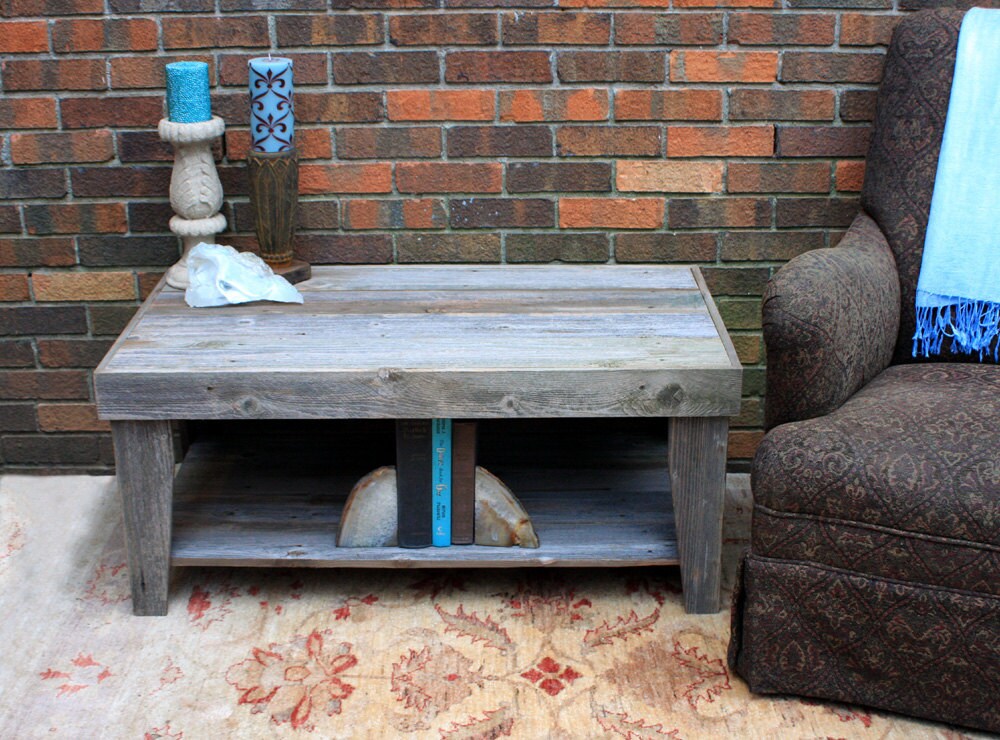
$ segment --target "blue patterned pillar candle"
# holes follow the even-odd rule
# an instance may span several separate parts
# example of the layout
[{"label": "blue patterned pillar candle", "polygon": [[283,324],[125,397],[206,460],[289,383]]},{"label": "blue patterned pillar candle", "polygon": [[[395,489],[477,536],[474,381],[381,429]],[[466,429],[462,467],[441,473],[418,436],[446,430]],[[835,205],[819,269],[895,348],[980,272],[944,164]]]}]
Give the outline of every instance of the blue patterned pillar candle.
[{"label": "blue patterned pillar candle", "polygon": [[211,105],[209,95],[209,68],[206,62],[183,61],[166,64],[166,93],[168,109],[168,118],[171,122],[182,123],[195,123],[211,120]]},{"label": "blue patterned pillar candle", "polygon": [[260,152],[278,152],[292,149],[294,144],[293,73],[293,61],[287,58],[269,57],[249,60],[249,88],[251,104],[250,118],[252,145],[252,150]]}]

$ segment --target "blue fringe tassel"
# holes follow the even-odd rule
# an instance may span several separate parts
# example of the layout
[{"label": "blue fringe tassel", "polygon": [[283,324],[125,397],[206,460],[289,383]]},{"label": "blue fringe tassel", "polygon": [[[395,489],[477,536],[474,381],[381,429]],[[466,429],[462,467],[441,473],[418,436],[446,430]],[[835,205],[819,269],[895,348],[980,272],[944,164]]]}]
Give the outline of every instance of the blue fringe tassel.
[{"label": "blue fringe tassel", "polygon": [[951,352],[978,353],[980,361],[991,353],[995,362],[1000,360],[1000,303],[965,299],[955,299],[950,305],[936,306],[917,306],[917,320],[913,343],[912,355],[927,357],[940,354],[945,338],[951,337]]}]

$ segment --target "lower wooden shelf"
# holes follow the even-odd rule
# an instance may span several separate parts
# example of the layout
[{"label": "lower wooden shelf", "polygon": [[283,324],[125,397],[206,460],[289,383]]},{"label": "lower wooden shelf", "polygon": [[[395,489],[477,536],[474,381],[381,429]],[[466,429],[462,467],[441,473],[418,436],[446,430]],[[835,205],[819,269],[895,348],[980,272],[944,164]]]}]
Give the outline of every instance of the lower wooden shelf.
[{"label": "lower wooden shelf", "polygon": [[335,543],[340,511],[353,484],[367,471],[373,447],[384,446],[384,439],[369,443],[338,426],[339,434],[228,434],[200,439],[191,446],[175,482],[172,561],[176,565],[343,567],[487,567],[668,565],[679,562],[666,467],[666,436],[629,434],[607,438],[570,439],[553,433],[553,426],[518,426],[499,421],[481,434],[480,462],[506,482],[527,508],[541,543],[540,549],[500,548],[470,545],[441,548],[337,548]]}]

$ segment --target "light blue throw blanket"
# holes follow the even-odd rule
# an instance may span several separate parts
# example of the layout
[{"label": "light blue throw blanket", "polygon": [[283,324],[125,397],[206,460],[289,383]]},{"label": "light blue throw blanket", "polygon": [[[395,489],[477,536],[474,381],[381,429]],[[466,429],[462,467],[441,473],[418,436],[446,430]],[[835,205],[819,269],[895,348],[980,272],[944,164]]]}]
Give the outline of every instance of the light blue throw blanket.
[{"label": "light blue throw blanket", "polygon": [[[951,338],[951,350],[978,354],[981,361],[1000,336],[1000,10],[973,8],[964,17],[960,32],[955,71],[933,193],[916,296],[917,322],[912,355],[925,357],[940,353],[945,338]],[[996,360],[998,349],[994,347],[992,353]]]}]

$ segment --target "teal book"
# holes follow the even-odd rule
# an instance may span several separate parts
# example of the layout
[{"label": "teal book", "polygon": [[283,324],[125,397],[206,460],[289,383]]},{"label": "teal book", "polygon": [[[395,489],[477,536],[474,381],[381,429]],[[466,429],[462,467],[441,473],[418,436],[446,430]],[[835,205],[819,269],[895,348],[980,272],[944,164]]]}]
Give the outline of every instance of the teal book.
[{"label": "teal book", "polygon": [[448,419],[433,419],[432,427],[432,545],[437,546],[451,546],[452,464],[452,421]]}]

